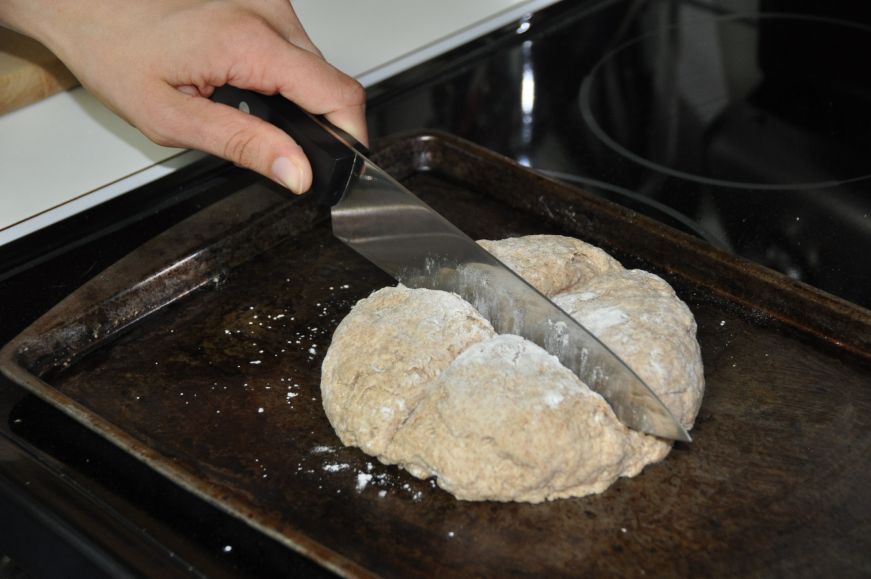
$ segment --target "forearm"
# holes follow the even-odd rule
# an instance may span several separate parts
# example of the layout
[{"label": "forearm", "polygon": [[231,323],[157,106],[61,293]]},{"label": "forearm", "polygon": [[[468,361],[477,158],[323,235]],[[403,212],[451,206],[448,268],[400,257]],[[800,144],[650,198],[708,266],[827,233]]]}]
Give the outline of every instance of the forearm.
[{"label": "forearm", "polygon": [[[85,56],[118,49],[127,33],[120,25],[137,21],[136,14],[143,5],[147,6],[151,2],[137,2],[106,0],[0,0],[0,24],[35,39],[47,47],[67,65],[77,76],[81,76],[88,60]],[[108,34],[115,35],[118,43],[115,47],[106,43]],[[124,18],[119,18],[119,14],[124,14]]]}]

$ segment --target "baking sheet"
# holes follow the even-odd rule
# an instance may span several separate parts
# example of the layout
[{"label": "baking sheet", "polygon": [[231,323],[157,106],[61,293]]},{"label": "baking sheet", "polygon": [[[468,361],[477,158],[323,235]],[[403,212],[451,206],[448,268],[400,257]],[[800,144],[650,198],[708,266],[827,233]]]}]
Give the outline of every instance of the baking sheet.
[{"label": "baking sheet", "polygon": [[247,188],[151,242],[57,306],[0,353],[4,373],[193,492],[333,570],[350,575],[414,576],[745,573],[814,575],[836,571],[856,574],[871,571],[871,499],[864,489],[871,480],[871,368],[871,318],[869,312],[741,260],[720,254],[699,242],[577,190],[537,176],[489,152],[442,134],[401,137],[380,151],[378,161],[472,237],[493,238],[534,233],[566,233],[604,246],[629,266],[641,265],[669,279],[697,317],[708,388],[690,445],[678,445],[665,461],[647,468],[638,478],[621,480],[601,495],[538,505],[464,502],[340,443],[322,413],[318,370],[334,327],[356,300],[391,280],[331,237],[324,212],[302,200],[288,201],[265,183]]}]

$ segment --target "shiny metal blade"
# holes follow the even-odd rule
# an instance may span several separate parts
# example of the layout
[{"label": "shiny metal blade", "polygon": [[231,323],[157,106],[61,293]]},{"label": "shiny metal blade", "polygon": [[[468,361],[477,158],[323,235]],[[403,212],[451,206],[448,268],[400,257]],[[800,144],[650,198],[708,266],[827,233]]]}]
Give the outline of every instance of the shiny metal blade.
[{"label": "shiny metal blade", "polygon": [[333,234],[407,287],[447,290],[456,293],[472,304],[499,332],[523,336],[547,350],[608,401],[619,419],[631,428],[667,439],[690,441],[689,435],[655,394],[624,362],[579,323],[449,222],[384,172],[361,155],[361,171],[339,203],[331,208]]}]

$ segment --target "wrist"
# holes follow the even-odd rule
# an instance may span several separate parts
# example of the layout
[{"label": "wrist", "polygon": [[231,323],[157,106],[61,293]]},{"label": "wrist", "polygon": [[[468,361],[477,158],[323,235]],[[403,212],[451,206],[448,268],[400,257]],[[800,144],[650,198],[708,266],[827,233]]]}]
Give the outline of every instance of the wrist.
[{"label": "wrist", "polygon": [[47,3],[37,0],[32,1],[26,0],[5,0],[0,3],[0,25],[35,39],[40,40],[40,24],[38,16],[37,16],[41,9],[50,8]]},{"label": "wrist", "polygon": [[86,1],[52,0],[0,0],[0,25],[32,38],[44,45],[59,56],[62,48],[64,31],[75,25],[78,13],[85,9]]}]

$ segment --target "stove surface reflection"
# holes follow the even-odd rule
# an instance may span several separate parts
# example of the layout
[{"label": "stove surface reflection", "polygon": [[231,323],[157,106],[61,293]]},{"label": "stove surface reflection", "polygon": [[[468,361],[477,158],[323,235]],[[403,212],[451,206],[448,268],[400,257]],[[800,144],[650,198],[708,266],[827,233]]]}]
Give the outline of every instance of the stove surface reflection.
[{"label": "stove surface reflection", "polygon": [[419,70],[404,91],[374,94],[369,112],[374,135],[424,126],[445,130],[487,146],[538,170],[569,181],[706,240],[715,245],[864,306],[871,307],[871,279],[866,256],[871,247],[871,83],[858,56],[871,49],[871,17],[852,3],[836,1],[823,6],[757,2],[716,2],[586,2],[556,16],[538,15],[517,28],[515,37],[429,65],[429,78]]}]

